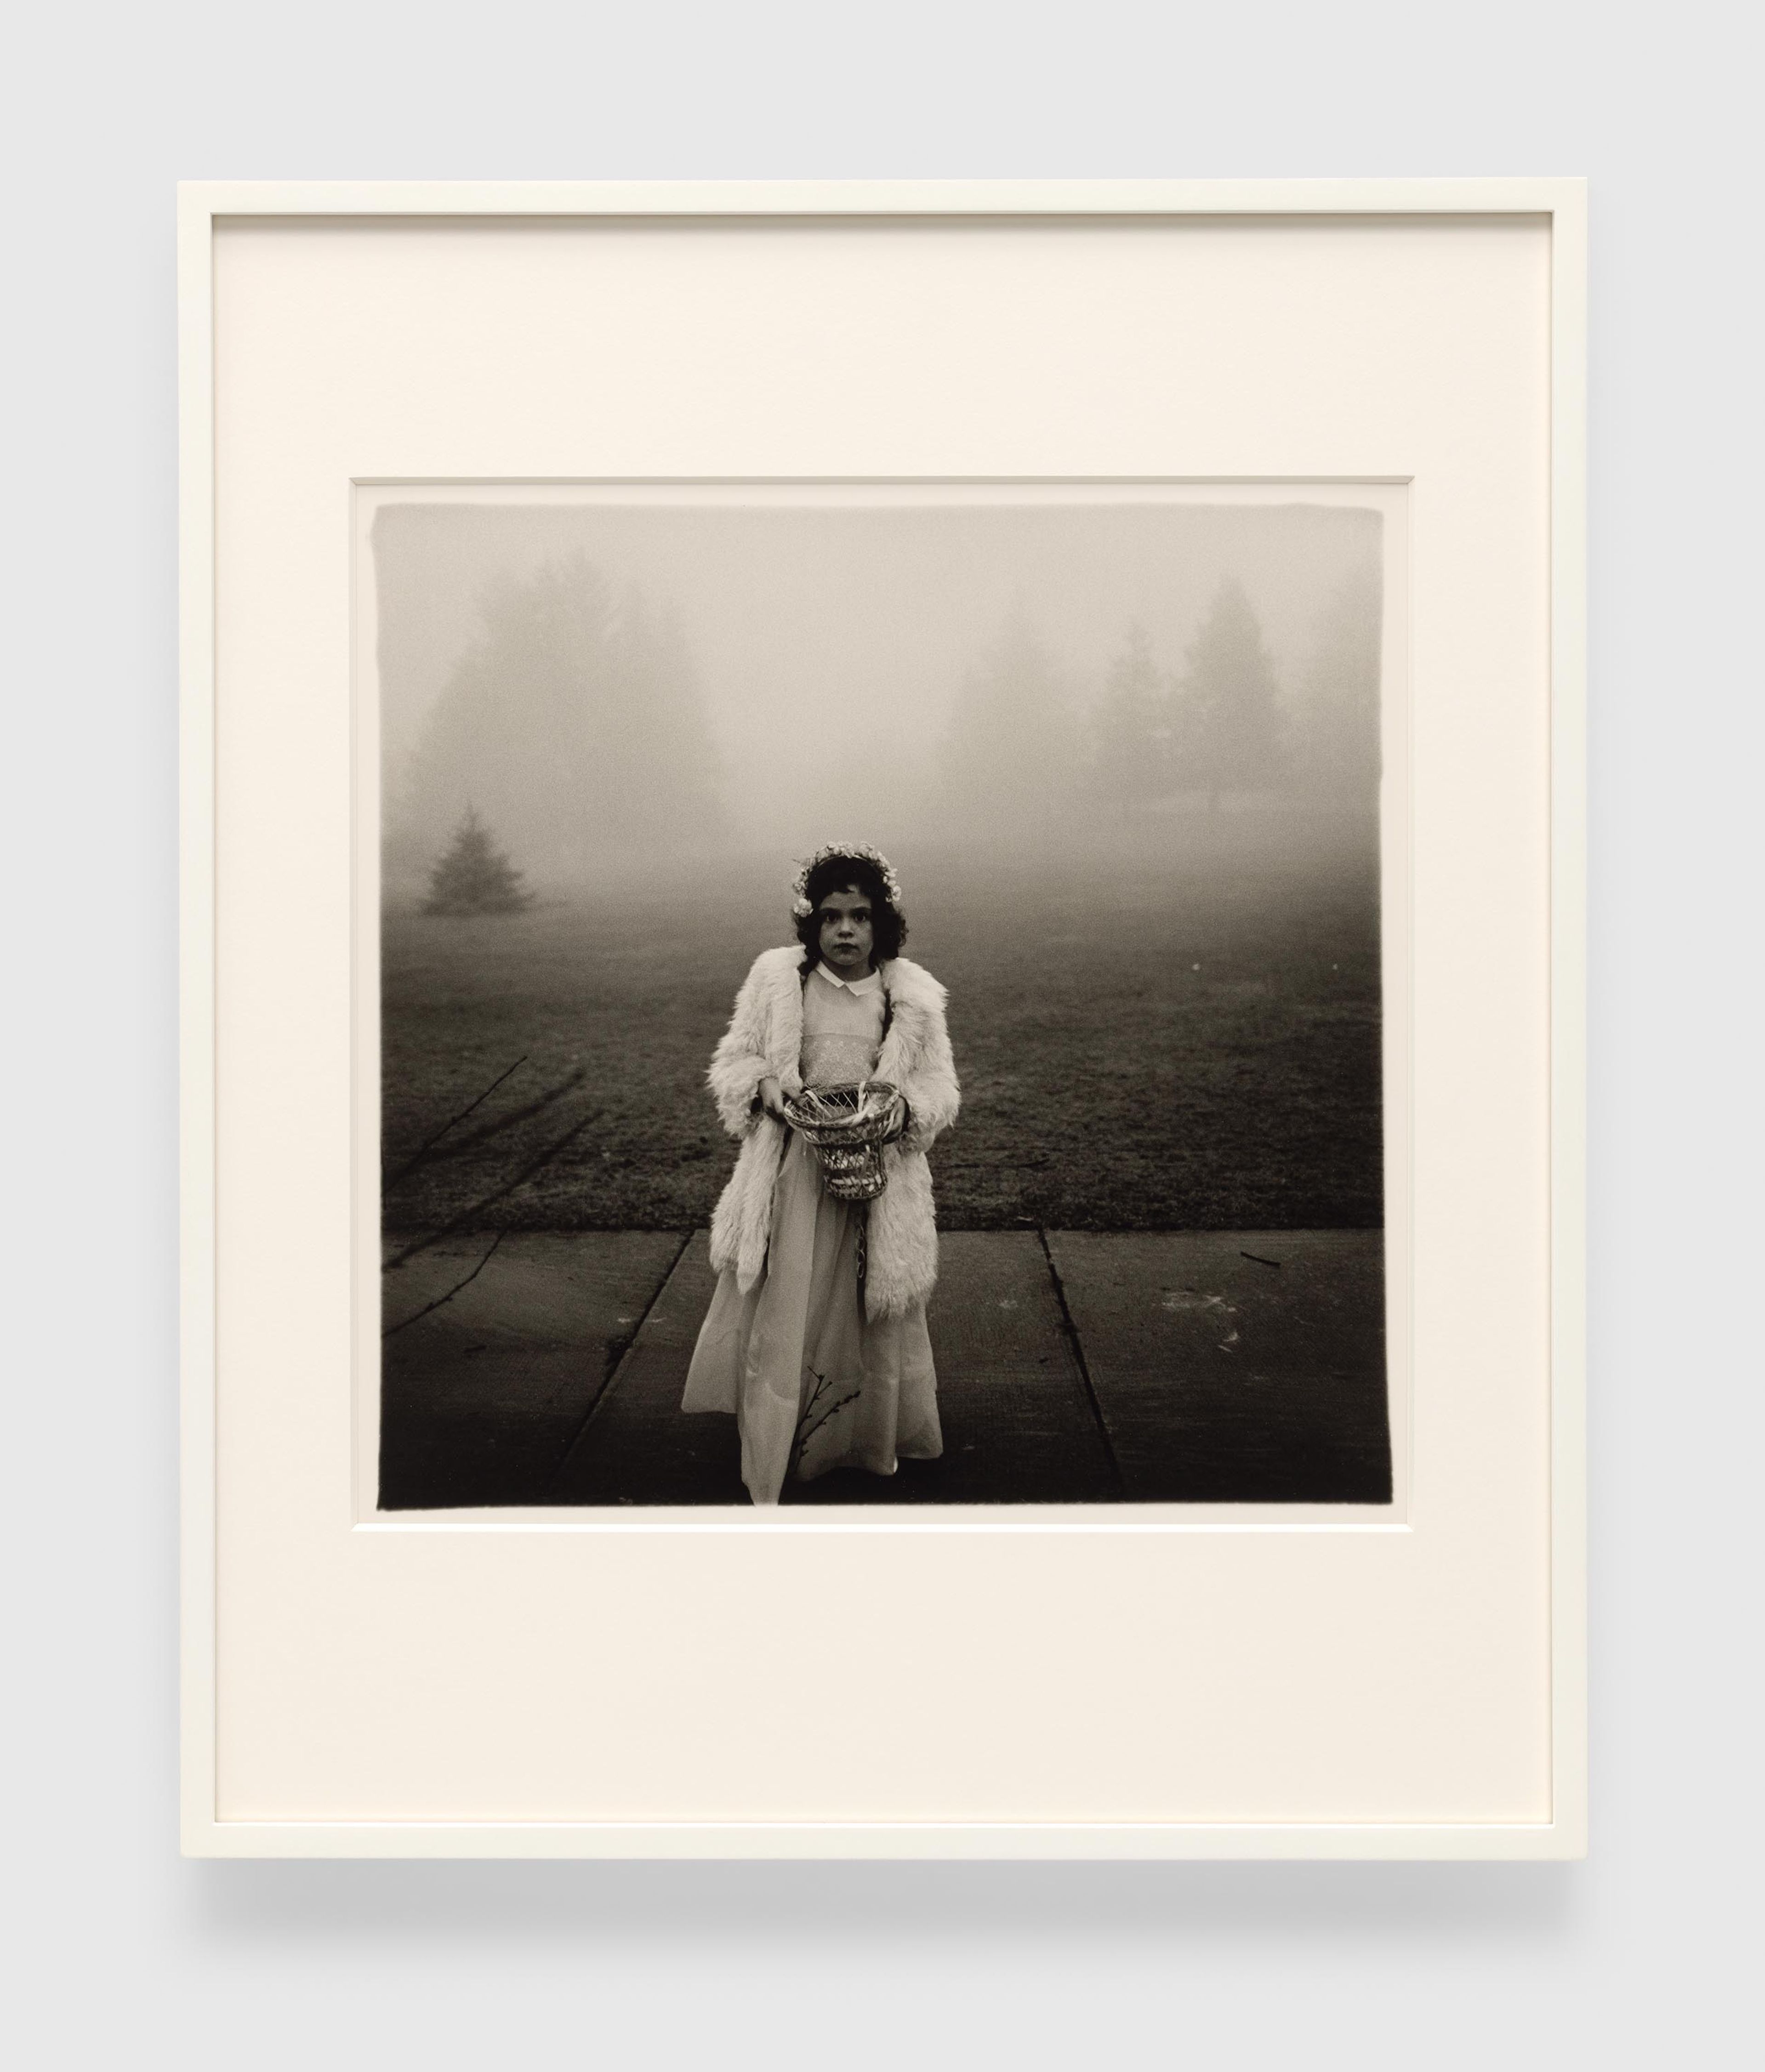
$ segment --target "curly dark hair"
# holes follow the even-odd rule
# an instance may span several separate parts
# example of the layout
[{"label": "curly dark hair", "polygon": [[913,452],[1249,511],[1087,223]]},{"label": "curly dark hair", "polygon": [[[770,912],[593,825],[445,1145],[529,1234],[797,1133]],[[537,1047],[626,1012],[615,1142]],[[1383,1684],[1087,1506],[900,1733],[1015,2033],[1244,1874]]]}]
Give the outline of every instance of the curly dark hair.
[{"label": "curly dark hair", "polygon": [[881,874],[867,858],[833,856],[823,860],[810,872],[804,890],[812,908],[811,914],[796,919],[796,933],[804,950],[804,971],[810,971],[819,960],[819,907],[829,892],[852,889],[862,893],[871,902],[874,939],[873,962],[880,963],[899,956],[908,930],[905,915],[891,906]]}]

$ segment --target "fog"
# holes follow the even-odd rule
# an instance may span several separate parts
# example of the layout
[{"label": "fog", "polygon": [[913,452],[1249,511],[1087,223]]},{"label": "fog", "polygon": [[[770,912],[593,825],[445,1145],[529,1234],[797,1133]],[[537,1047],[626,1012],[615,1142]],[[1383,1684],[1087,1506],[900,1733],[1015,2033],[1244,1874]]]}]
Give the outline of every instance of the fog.
[{"label": "fog", "polygon": [[1300,831],[1314,820],[1376,840],[1380,517],[1375,512],[1322,505],[1069,504],[571,506],[549,502],[389,504],[372,526],[389,893],[421,882],[469,806],[536,886],[577,882],[669,854],[796,851],[836,835],[1014,841],[1262,812]]}]

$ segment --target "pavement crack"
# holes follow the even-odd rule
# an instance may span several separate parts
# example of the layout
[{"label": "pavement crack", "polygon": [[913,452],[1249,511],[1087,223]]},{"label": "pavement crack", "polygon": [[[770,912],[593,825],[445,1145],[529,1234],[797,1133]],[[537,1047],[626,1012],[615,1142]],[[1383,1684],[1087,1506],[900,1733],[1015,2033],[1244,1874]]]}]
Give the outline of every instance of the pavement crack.
[{"label": "pavement crack", "polygon": [[541,1502],[549,1499],[596,1416],[612,1392],[617,1374],[671,1281],[692,1241],[694,1231],[690,1228],[681,1235],[679,1244],[643,1309],[627,1334],[607,1342],[602,1383],[566,1444],[546,1482]]},{"label": "pavement crack", "polygon": [[1120,1466],[1089,1368],[1084,1346],[1070,1309],[1064,1283],[1049,1244],[1046,1230],[1039,1226],[1036,1233],[1048,1270],[1064,1330],[1073,1353],[1086,1396],[1106,1458],[1117,1501],[1125,1499],[1125,1484]]}]

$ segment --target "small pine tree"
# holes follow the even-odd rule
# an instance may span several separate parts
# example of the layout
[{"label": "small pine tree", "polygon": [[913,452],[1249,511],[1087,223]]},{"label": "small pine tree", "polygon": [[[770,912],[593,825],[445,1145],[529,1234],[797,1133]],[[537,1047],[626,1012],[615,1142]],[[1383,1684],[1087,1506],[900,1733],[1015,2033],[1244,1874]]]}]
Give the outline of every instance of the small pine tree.
[{"label": "small pine tree", "polygon": [[430,915],[459,916],[513,913],[532,903],[532,894],[522,887],[522,873],[512,866],[506,853],[497,847],[473,808],[468,807],[447,852],[431,870],[429,896],[422,911]]}]

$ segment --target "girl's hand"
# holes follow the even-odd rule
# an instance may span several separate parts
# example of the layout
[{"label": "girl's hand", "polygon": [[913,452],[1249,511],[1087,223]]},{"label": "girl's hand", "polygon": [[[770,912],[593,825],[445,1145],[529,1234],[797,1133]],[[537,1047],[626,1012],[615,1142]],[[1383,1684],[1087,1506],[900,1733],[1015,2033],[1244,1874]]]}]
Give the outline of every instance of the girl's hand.
[{"label": "girl's hand", "polygon": [[759,1090],[759,1099],[763,1111],[782,1122],[788,1121],[780,1083],[776,1077],[768,1076],[760,1080]]}]

